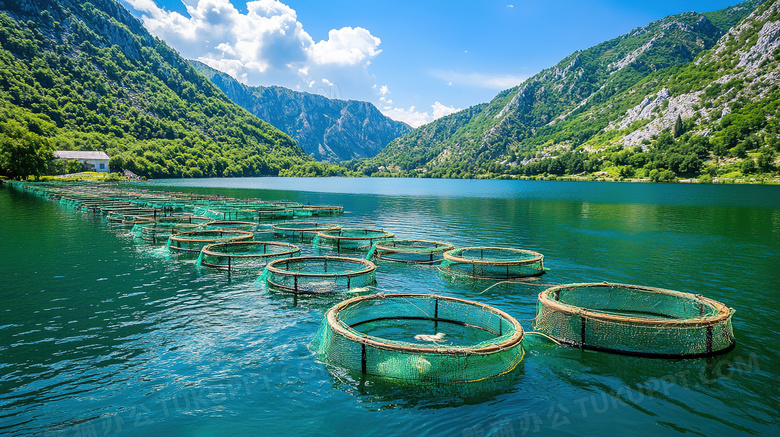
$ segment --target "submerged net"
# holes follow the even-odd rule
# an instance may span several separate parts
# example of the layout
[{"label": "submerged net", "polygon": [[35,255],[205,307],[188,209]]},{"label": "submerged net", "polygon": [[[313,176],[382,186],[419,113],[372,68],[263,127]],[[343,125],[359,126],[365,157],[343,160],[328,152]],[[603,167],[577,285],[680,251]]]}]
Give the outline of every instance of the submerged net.
[{"label": "submerged net", "polygon": [[443,253],[444,260],[439,268],[442,272],[456,276],[465,276],[473,278],[496,279],[513,279],[539,275],[545,272],[543,262],[544,256],[537,252],[522,249],[495,247],[467,247],[454,249]]},{"label": "submerged net", "polygon": [[537,314],[534,324],[535,329],[562,342],[584,348],[636,355],[671,357],[696,357],[712,355],[728,351],[735,345],[731,319],[733,311],[721,303],[698,295],[656,288],[622,284],[596,283],[592,284],[574,284],[552,287],[540,293],[537,305]]},{"label": "submerged net", "polygon": [[286,222],[273,225],[273,232],[275,237],[281,237],[288,238],[295,241],[305,242],[309,242],[315,238],[318,232],[331,231],[339,230],[340,226],[335,224],[312,222]]},{"label": "submerged net", "polygon": [[501,310],[479,303],[445,296],[416,294],[380,294],[353,298],[336,305],[328,311],[310,347],[321,361],[361,373],[392,378],[439,383],[473,382],[505,374],[513,370],[523,358],[522,342],[524,335],[522,328],[516,320]]},{"label": "submerged net", "polygon": [[200,252],[203,247],[209,244],[231,241],[250,240],[255,236],[252,232],[237,230],[225,230],[218,229],[214,230],[207,230],[188,232],[176,234],[171,236],[168,241],[168,247],[172,250],[187,252]]},{"label": "submerged net", "polygon": [[374,243],[384,241],[392,240],[394,235],[383,230],[362,228],[344,228],[336,230],[319,232],[317,235],[318,244],[333,247],[339,254],[342,250],[351,251],[368,250]]},{"label": "submerged net", "polygon": [[328,294],[353,291],[364,288],[376,282],[375,275],[376,265],[369,261],[364,259],[328,256],[309,256],[277,260],[268,264],[263,274],[268,284],[277,288],[299,294]]},{"label": "submerged net", "polygon": [[424,264],[431,264],[442,260],[443,253],[453,249],[451,244],[433,241],[421,240],[394,240],[385,242],[378,242],[374,244],[374,248],[377,258],[384,260],[407,263]]},{"label": "submerged net", "polygon": [[288,243],[261,241],[235,241],[208,245],[203,248],[198,259],[198,264],[216,268],[231,270],[236,269],[262,268],[268,263],[277,259],[295,257],[301,252],[297,246]]}]

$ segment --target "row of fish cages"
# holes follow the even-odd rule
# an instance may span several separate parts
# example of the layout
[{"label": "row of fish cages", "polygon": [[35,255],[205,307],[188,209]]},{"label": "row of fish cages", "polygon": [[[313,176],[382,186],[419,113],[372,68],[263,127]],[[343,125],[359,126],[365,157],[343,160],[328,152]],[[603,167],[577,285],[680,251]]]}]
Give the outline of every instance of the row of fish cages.
[{"label": "row of fish cages", "polygon": [[129,189],[119,188],[115,185],[91,183],[71,183],[53,182],[49,183],[21,184],[20,188],[80,210],[103,215],[113,224],[122,225],[131,225],[154,222],[161,218],[176,217],[196,217],[208,220],[231,221],[270,222],[282,220],[291,220],[299,218],[342,215],[344,211],[342,206],[304,204],[287,200],[269,201],[258,199],[238,199],[219,196],[186,193],[153,191],[141,188]]},{"label": "row of fish cages", "polygon": [[[288,201],[275,202],[154,192],[117,190],[111,187],[33,184],[21,188],[80,210],[104,215],[109,222],[121,225],[132,224],[133,234],[147,243],[164,243],[169,252],[197,258],[196,265],[217,270],[248,272],[262,290],[300,295],[347,297],[327,310],[309,347],[321,362],[359,374],[440,385],[472,383],[509,374],[523,361],[525,332],[518,320],[500,309],[479,302],[437,294],[375,292],[379,263],[434,265],[444,277],[494,281],[492,286],[545,274],[543,254],[523,248],[478,246],[458,247],[446,242],[422,239],[397,239],[395,233],[374,227],[345,227],[328,220],[295,220],[291,219],[344,213],[342,207],[314,207]],[[612,353],[663,358],[707,357],[732,350],[735,342],[731,320],[734,311],[723,304],[700,295],[650,287],[605,282],[552,285],[538,295],[532,332],[561,345]],[[260,212],[276,213],[273,223],[262,223]]]},{"label": "row of fish cages", "polygon": [[[452,276],[509,280],[544,274],[544,257],[539,253],[524,249],[496,247],[474,247],[456,248],[450,243],[428,240],[396,239],[394,233],[378,228],[342,227],[336,223],[294,219],[319,216],[333,216],[343,214],[343,207],[307,205],[289,200],[271,201],[256,199],[243,199],[188,193],[153,191],[141,188],[90,183],[37,183],[20,185],[22,189],[59,202],[79,210],[103,215],[112,226],[128,226],[133,235],[150,244],[165,244],[170,251],[182,254],[198,254],[201,264],[204,256],[220,259],[204,265],[232,269],[250,258],[270,260],[268,249],[277,247],[274,242],[280,240],[293,244],[308,244],[319,251],[328,250],[338,256],[345,255],[359,258],[413,264],[437,264],[440,271]],[[228,245],[199,256],[206,246],[241,242],[263,242],[263,245],[245,244]],[[297,252],[285,250],[284,256],[289,258]],[[262,253],[251,251],[263,247]]]}]

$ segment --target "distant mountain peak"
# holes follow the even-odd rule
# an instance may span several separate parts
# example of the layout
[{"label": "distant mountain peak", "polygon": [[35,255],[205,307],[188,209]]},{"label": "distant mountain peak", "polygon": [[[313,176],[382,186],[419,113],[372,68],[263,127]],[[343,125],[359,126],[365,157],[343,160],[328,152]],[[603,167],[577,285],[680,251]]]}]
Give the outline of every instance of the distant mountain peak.
[{"label": "distant mountain peak", "polygon": [[197,61],[191,61],[192,65],[206,76],[232,100],[249,111],[291,136],[305,152],[318,160],[335,162],[375,156],[390,142],[411,130],[405,123],[395,121],[385,116],[371,103],[362,101],[333,99],[318,94],[296,91],[278,86],[250,86],[240,83],[230,76]]}]

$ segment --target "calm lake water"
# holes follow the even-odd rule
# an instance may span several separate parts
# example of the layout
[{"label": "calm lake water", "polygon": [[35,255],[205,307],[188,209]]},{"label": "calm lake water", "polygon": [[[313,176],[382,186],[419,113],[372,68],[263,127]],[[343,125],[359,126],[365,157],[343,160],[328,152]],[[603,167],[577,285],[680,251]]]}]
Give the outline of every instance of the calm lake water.
[{"label": "calm lake water", "polygon": [[[253,283],[259,272],[229,274],[198,267],[191,258],[169,254],[164,247],[146,244],[101,218],[6,186],[0,193],[0,434],[69,436],[376,435],[518,436],[525,435],[778,435],[780,362],[780,186],[763,186],[400,179],[358,179],[248,178],[244,179],[160,180],[145,184],[148,188],[344,206],[345,214],[328,220],[343,226],[381,227],[401,238],[434,239],[462,246],[507,246],[543,252],[548,273],[537,280],[487,288],[492,282],[451,282],[434,268],[378,262],[377,287],[380,291],[438,293],[482,302],[507,311],[530,332],[537,294],[549,284],[610,281],[672,289],[705,295],[734,308],[735,350],[709,359],[656,359],[623,356],[559,346],[540,336],[526,336],[524,361],[512,374],[495,381],[451,387],[422,387],[357,376],[317,362],[308,348],[326,310],[341,298],[299,298],[275,293]],[[315,247],[301,245],[305,254],[316,253]]]}]

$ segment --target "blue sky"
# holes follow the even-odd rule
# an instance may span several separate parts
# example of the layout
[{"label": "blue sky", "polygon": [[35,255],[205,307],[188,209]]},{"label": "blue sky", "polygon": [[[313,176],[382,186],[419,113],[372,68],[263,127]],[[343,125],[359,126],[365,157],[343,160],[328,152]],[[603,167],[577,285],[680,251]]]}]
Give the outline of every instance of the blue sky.
[{"label": "blue sky", "polygon": [[248,85],[278,85],[337,98],[370,101],[388,116],[418,126],[459,109],[488,101],[503,89],[510,88],[575,51],[585,49],[666,16],[688,11],[707,12],[736,4],[737,0],[658,0],[646,1],[591,0],[418,1],[327,0],[260,0],[249,2],[238,0],[120,0],[134,15],[142,20],[151,33],[161,38],[187,58],[200,60],[235,77]]}]

